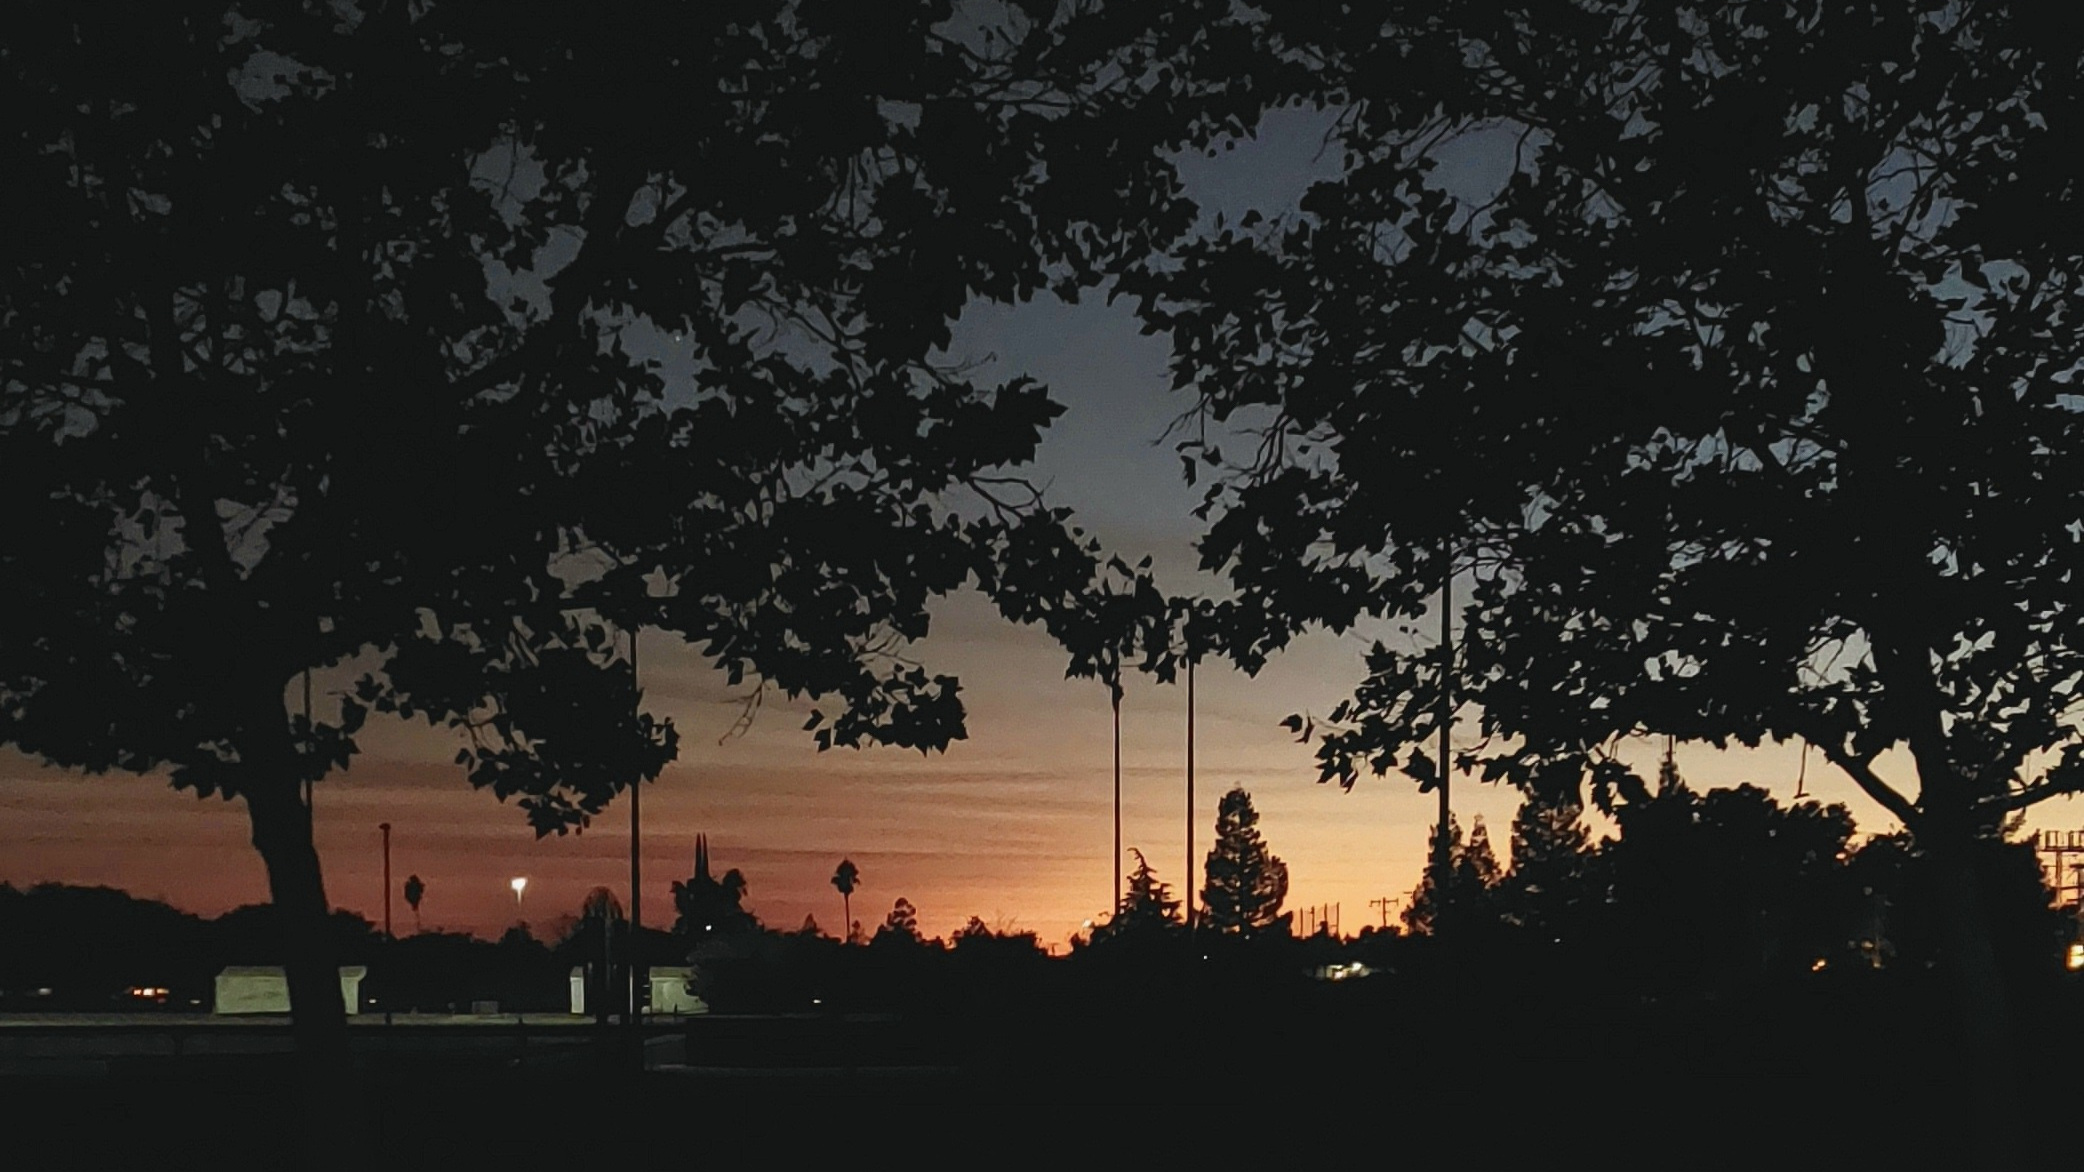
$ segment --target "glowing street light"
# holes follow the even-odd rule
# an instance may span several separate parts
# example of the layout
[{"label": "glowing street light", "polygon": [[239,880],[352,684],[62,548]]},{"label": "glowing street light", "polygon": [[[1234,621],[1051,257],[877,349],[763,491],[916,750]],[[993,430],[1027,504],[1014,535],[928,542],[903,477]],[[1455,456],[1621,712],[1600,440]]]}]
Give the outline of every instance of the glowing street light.
[{"label": "glowing street light", "polygon": [[513,877],[509,885],[514,894],[517,910],[521,905],[525,889],[528,883],[528,879],[524,877]]}]

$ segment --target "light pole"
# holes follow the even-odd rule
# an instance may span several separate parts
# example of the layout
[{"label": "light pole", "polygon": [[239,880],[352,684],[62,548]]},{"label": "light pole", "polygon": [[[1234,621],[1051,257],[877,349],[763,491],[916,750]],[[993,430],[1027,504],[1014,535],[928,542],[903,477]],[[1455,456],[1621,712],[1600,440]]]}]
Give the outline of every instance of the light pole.
[{"label": "light pole", "polygon": [[391,823],[383,822],[379,827],[382,837],[384,901],[384,934],[387,941],[393,939],[392,922],[392,895],[390,845]]},{"label": "light pole", "polygon": [[1186,735],[1185,778],[1186,817],[1185,922],[1190,934],[1195,930],[1194,835],[1195,797],[1195,661],[1190,634],[1185,672],[1186,700]]},{"label": "light pole", "polygon": [[[641,854],[640,803],[642,776],[638,775],[632,778],[630,785],[630,928],[627,948],[629,952],[628,1021],[634,1027],[640,1018],[642,999],[638,973],[641,938]],[[637,693],[638,671],[638,629],[633,625],[629,632],[631,679],[633,691],[633,722],[641,714],[641,700]]]},{"label": "light pole", "polygon": [[1440,636],[1442,661],[1437,721],[1439,726],[1438,795],[1438,815],[1432,860],[1436,898],[1440,906],[1445,906],[1447,892],[1452,879],[1452,853],[1450,787],[1450,735],[1454,717],[1452,682],[1454,666],[1451,613],[1451,595],[1453,576],[1453,550],[1449,540],[1443,539],[1441,549],[1442,558]]},{"label": "light pole", "polygon": [[1123,883],[1122,872],[1122,820],[1120,712],[1122,689],[1117,679],[1110,681],[1112,712],[1113,773],[1114,889],[1113,915],[1118,917],[1121,911]]}]

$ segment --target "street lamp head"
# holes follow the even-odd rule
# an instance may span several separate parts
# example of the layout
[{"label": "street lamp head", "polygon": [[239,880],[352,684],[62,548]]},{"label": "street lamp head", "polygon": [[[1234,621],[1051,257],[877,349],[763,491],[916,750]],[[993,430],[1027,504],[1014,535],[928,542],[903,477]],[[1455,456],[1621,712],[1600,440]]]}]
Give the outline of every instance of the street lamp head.
[{"label": "street lamp head", "polygon": [[519,905],[528,882],[526,877],[515,877],[510,880],[510,886]]}]

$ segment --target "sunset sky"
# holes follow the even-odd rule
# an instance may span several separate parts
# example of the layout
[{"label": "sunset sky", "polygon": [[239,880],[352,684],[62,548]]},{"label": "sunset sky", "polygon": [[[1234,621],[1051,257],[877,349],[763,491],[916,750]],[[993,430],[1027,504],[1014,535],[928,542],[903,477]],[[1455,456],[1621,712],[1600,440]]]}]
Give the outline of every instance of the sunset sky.
[{"label": "sunset sky", "polygon": [[[733,691],[695,655],[653,637],[641,655],[647,706],[679,722],[682,755],[645,794],[645,921],[670,924],[669,883],[688,874],[695,833],[707,833],[715,866],[745,872],[751,909],[767,924],[791,929],[811,914],[830,932],[840,928],[840,900],[828,880],[842,856],[862,871],[853,913],[871,929],[900,895],[915,904],[928,935],[945,935],[972,915],[1061,944],[1086,918],[1104,913],[1112,892],[1108,707],[1101,684],[1063,679],[1063,656],[1038,632],[1006,626],[975,595],[945,603],[920,654],[931,669],[961,676],[970,738],[933,757],[895,750],[819,752],[800,727],[806,709],[770,700],[744,737],[724,736],[740,712]],[[518,810],[468,788],[451,733],[394,725],[372,728],[352,769],[319,785],[316,826],[332,901],[381,921],[379,822],[393,824],[393,880],[423,877],[425,925],[493,934],[520,918],[545,931],[597,884],[626,893],[628,820],[620,804],[582,835],[536,841]],[[1317,783],[1312,753],[1277,724],[1289,712],[1326,713],[1360,677],[1359,638],[1308,637],[1253,680],[1212,665],[1201,673],[1197,852],[1207,851],[1218,795],[1234,784],[1252,790],[1269,845],[1291,868],[1290,908],[1336,903],[1346,933],[1382,919],[1372,900],[1405,897],[1418,878],[1434,801],[1400,776],[1367,781],[1350,794]],[[1030,473],[1117,553],[1153,556],[1163,584],[1176,593],[1217,588],[1191,574],[1196,490],[1183,483],[1171,448],[1153,443],[1185,402],[1167,393],[1164,341],[1139,335],[1128,306],[1042,302],[1016,308],[978,306],[961,321],[951,355],[1042,378],[1068,407]],[[207,914],[266,898],[243,807],[172,792],[161,777],[84,777],[0,753],[0,881],[110,884]],[[1132,677],[1123,706],[1125,845],[1141,848],[1175,892],[1184,884],[1184,694]],[[1309,114],[1275,116],[1254,147],[1186,166],[1190,188],[1209,209],[1282,211],[1326,167]],[[1699,787],[1750,781],[1792,797],[1801,756],[1792,745],[1741,755],[1682,745],[1681,770]],[[1484,815],[1502,856],[1515,795],[1467,781],[1454,803],[1464,826]],[[1893,825],[1845,779],[1811,755],[1808,791],[1849,805],[1865,831]],[[1477,142],[1443,167],[1443,182],[1480,187],[1503,161]],[[2078,808],[2061,801],[2038,808],[2037,825],[2075,826]],[[530,879],[519,908],[507,886],[513,875]],[[1663,749],[1647,739],[1631,749],[1646,764]],[[414,924],[400,897],[394,907],[401,933]],[[1883,761],[1884,775],[1904,778],[1902,762]]]}]

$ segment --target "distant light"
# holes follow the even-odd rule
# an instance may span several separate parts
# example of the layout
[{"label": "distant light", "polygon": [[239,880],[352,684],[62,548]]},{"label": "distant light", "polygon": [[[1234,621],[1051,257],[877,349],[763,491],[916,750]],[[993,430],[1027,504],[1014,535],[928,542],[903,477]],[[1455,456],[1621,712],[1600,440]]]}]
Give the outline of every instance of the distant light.
[{"label": "distant light", "polygon": [[518,906],[521,902],[526,887],[528,883],[528,879],[524,877],[516,877],[511,879],[509,885],[514,894]]},{"label": "distant light", "polygon": [[2073,943],[2068,948],[2066,958],[2066,966],[2068,970],[2073,971],[2084,969],[2084,943]]},{"label": "distant light", "polygon": [[815,1006],[822,1005],[822,1000],[817,998],[812,998],[811,1004]]},{"label": "distant light", "polygon": [[1828,966],[1828,961],[1824,958],[1818,958],[1811,964],[1811,972],[1820,972],[1825,970]]}]

